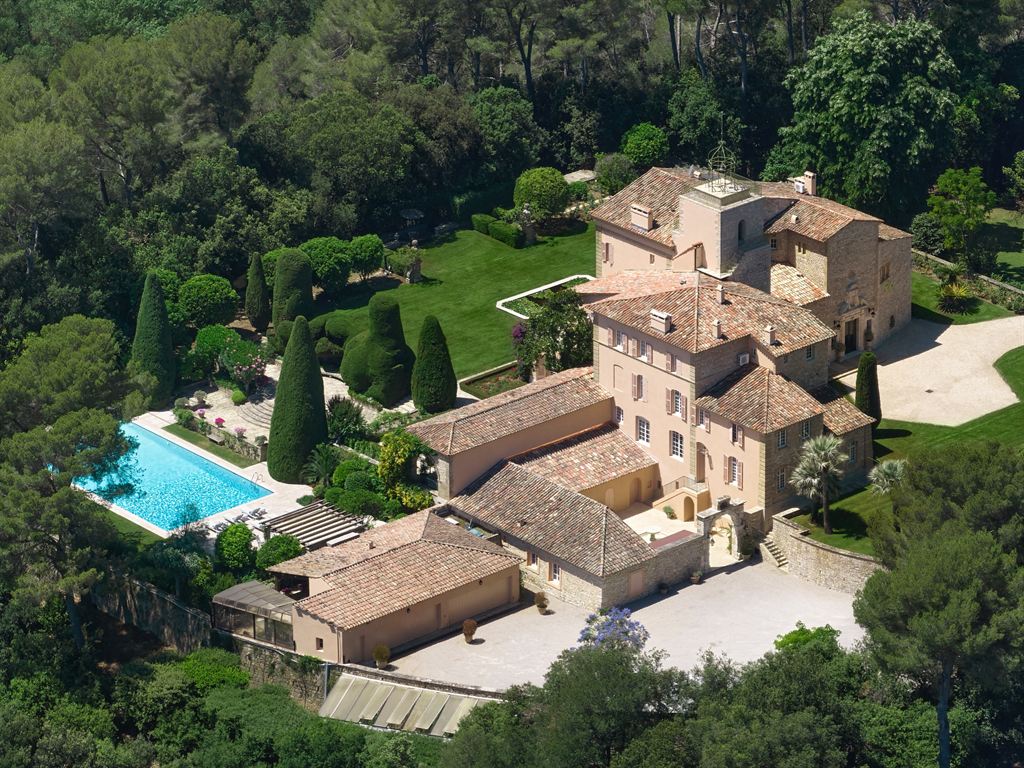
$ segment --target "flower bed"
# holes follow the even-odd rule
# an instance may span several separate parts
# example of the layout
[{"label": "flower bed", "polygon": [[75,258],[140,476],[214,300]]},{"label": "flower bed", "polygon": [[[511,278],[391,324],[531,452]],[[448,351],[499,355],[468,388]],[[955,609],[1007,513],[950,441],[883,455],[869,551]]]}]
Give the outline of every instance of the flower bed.
[{"label": "flower bed", "polygon": [[569,277],[501,300],[496,303],[497,308],[520,319],[527,319],[541,309],[555,292],[564,290],[594,279],[591,275],[574,275]]},{"label": "flower bed", "polygon": [[175,421],[178,425],[193,432],[206,436],[216,443],[247,459],[257,462],[266,461],[268,444],[265,438],[252,442],[245,438],[246,428],[241,426],[226,427],[223,419],[218,417],[214,425],[205,420],[205,409],[200,409],[193,413],[188,408],[174,408]]}]

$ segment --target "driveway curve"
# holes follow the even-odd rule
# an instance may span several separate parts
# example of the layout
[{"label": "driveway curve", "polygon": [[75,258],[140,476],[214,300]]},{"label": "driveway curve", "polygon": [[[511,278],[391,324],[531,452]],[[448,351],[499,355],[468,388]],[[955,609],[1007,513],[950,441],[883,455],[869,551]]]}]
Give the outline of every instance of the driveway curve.
[{"label": "driveway curve", "polygon": [[[972,324],[947,326],[918,319],[912,320],[908,327],[876,352],[879,361],[878,376],[883,415],[889,419],[949,426],[956,426],[1018,402],[1017,397],[992,365],[996,360],[1010,350],[1024,345],[1024,315]],[[855,386],[856,371],[840,376],[842,382],[851,387]]]}]

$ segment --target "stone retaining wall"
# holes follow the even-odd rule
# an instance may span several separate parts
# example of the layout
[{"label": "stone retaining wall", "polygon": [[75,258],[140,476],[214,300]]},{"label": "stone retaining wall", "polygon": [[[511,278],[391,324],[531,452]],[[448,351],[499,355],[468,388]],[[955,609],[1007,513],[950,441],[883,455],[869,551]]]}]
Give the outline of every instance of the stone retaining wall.
[{"label": "stone retaining wall", "polygon": [[93,602],[99,610],[123,623],[132,625],[154,636],[164,644],[187,654],[211,643],[211,620],[209,614],[189,607],[172,595],[161,590],[150,584],[130,579],[106,580],[94,587],[90,594]]},{"label": "stone retaining wall", "polygon": [[854,594],[861,589],[869,576],[882,566],[872,557],[840,549],[811,539],[808,530],[791,519],[805,512],[798,509],[790,509],[775,515],[773,519],[773,539],[788,560],[788,569],[790,573],[812,583],[845,593]]}]

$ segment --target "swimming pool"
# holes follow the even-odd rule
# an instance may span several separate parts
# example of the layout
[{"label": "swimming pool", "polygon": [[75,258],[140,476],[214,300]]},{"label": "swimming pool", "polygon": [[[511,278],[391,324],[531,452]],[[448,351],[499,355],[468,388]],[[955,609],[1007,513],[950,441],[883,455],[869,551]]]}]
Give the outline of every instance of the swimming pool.
[{"label": "swimming pool", "polygon": [[223,468],[143,427],[130,423],[122,426],[122,432],[137,441],[137,448],[122,458],[116,470],[97,481],[87,478],[78,479],[77,484],[167,532],[183,525],[271,494],[269,490]]}]

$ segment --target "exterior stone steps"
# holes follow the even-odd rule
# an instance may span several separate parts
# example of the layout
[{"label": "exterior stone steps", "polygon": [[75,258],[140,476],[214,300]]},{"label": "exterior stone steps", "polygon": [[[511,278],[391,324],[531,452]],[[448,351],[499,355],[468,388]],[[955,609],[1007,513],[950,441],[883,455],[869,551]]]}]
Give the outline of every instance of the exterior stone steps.
[{"label": "exterior stone steps", "polygon": [[769,534],[760,545],[761,552],[764,559],[769,559],[764,557],[767,552],[771,560],[780,569],[785,570],[788,563],[788,559],[779,546],[774,540],[773,535]]},{"label": "exterior stone steps", "polygon": [[249,402],[239,407],[239,415],[246,421],[257,426],[268,428],[270,427],[273,410],[273,401]]}]

